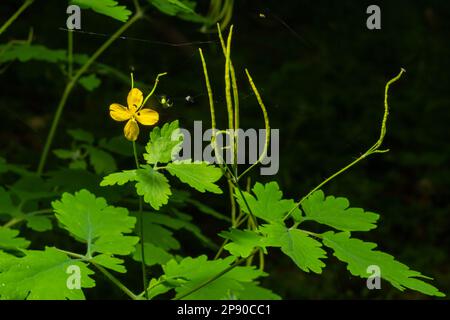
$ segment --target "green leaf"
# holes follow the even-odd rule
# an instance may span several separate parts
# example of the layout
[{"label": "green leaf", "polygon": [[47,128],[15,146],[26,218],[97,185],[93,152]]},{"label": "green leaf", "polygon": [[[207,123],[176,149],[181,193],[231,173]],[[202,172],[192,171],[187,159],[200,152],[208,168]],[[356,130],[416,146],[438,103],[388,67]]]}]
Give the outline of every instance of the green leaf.
[{"label": "green leaf", "polygon": [[101,82],[101,80],[94,74],[92,74],[88,76],[81,77],[78,82],[88,91],[91,92],[98,88],[100,86]]},{"label": "green leaf", "polygon": [[27,62],[31,60],[36,60],[54,63],[68,60],[67,59],[67,55],[65,50],[59,50],[49,49],[46,47],[41,45],[21,44],[16,44],[10,45],[0,45],[0,63],[10,62],[15,60],[19,60],[21,62]]},{"label": "green leaf", "polygon": [[94,137],[90,132],[80,129],[70,129],[72,130],[67,130],[68,134],[75,140],[88,143],[88,144],[92,144],[94,141]]},{"label": "green leaf", "polygon": [[84,146],[86,147],[90,157],[90,162],[94,169],[97,174],[109,173],[114,171],[118,169],[117,168],[116,163],[113,157],[108,153],[100,149],[94,147],[88,146]]},{"label": "green leaf", "polygon": [[204,23],[208,22],[208,18],[197,14],[194,10],[196,6],[196,2],[187,0],[147,0],[152,4],[160,11],[168,15],[172,16],[176,16],[179,18],[189,21],[199,23]]},{"label": "green leaf", "polygon": [[195,236],[206,244],[206,245],[211,246],[212,241],[208,238],[202,233],[200,228],[193,224],[188,221],[172,217],[166,214],[161,214],[154,212],[144,213],[144,224],[155,223],[165,226],[174,230],[184,229],[190,232]]},{"label": "green leaf", "polygon": [[156,127],[151,131],[150,136],[150,140],[146,147],[146,153],[144,153],[144,159],[150,164],[163,163],[167,163],[173,160],[176,154],[181,150],[181,146],[183,141],[183,136],[179,129],[179,124],[177,120],[170,123],[166,123],[162,128]]},{"label": "green leaf", "polygon": [[47,231],[52,229],[52,223],[50,218],[43,216],[33,215],[31,216],[26,216],[27,226],[28,227],[36,231],[41,232]]},{"label": "green leaf", "polygon": [[282,252],[289,256],[296,264],[300,269],[306,272],[312,271],[319,274],[322,272],[322,268],[326,266],[320,259],[326,258],[326,252],[321,248],[322,244],[318,241],[312,238],[306,233],[298,229],[289,229],[282,225],[276,224],[272,224],[268,225],[265,225],[260,228],[261,232],[267,236],[266,245],[269,246],[281,247]]},{"label": "green leaf", "polygon": [[247,258],[251,254],[255,247],[260,247],[265,249],[266,244],[265,242],[266,238],[260,235],[253,231],[247,230],[243,230],[233,229],[230,231],[223,231],[218,235],[222,237],[231,241],[231,242],[224,246],[224,249],[228,250],[232,255],[239,257]]},{"label": "green leaf", "polygon": [[118,272],[121,273],[126,273],[126,268],[122,265],[124,261],[121,259],[112,256],[107,254],[99,254],[101,255],[97,255],[90,260],[92,262],[98,264],[102,266]]},{"label": "green leaf", "polygon": [[90,277],[94,272],[89,269],[84,262],[68,258],[65,254],[60,252],[54,248],[47,247],[44,251],[25,251],[25,256],[21,258],[10,256],[0,255],[0,298],[7,300],[63,300],[67,299],[74,300],[80,300],[85,298],[82,289],[71,288],[67,285],[70,275],[67,270],[71,266],[77,266],[80,271],[81,288],[89,288],[95,286],[95,282]]},{"label": "green leaf", "polygon": [[137,182],[135,186],[137,191],[137,194],[144,197],[144,201],[148,203],[156,210],[168,203],[168,199],[171,194],[170,186],[166,177],[161,173],[156,171],[149,167],[145,169],[140,169],[136,170],[136,180]]},{"label": "green leaf", "polygon": [[102,196],[107,197],[109,201],[116,202],[122,199],[124,195],[124,187],[112,186],[109,188],[100,187],[101,179],[97,174],[84,170],[75,170],[63,168],[48,173],[50,177],[48,181],[52,186],[57,188],[60,194],[63,192],[68,192],[73,193],[80,190],[80,186],[90,191],[98,196]]},{"label": "green leaf", "polygon": [[239,293],[239,299],[244,300],[281,300],[281,297],[270,290],[259,286],[257,282],[252,282],[248,283],[244,283],[241,285],[245,288]]},{"label": "green leaf", "polygon": [[[252,190],[256,197],[256,198],[249,193],[244,191],[242,196],[238,190],[234,191],[239,205],[245,213],[250,213],[247,207],[247,204],[254,215],[268,222],[282,222],[286,213],[296,205],[293,200],[282,199],[282,193],[280,190],[277,182],[270,182],[263,185],[257,182]],[[245,204],[244,197],[247,203]]]},{"label": "green leaf", "polygon": [[[145,218],[149,215],[145,214],[144,217],[144,238],[146,243],[150,243],[167,251],[172,250],[177,250],[180,248],[180,244],[177,239],[173,238],[173,232],[157,224],[152,223]],[[136,232],[140,229],[140,225],[139,220],[135,228]]]},{"label": "green leaf", "polygon": [[383,252],[374,250],[377,246],[375,243],[365,242],[359,239],[351,238],[349,233],[345,232],[335,233],[330,231],[323,234],[323,243],[334,251],[334,255],[340,260],[347,263],[347,268],[352,275],[367,278],[373,273],[367,272],[368,267],[374,265],[379,267],[381,272],[380,277],[386,280],[399,290],[403,291],[407,288],[421,292],[427,295],[442,297],[446,296],[433,286],[419,279],[419,278],[432,279],[424,276],[419,272],[409,269],[409,267],[395,260],[393,256]]},{"label": "green leaf", "polygon": [[[166,263],[174,257],[165,250],[151,243],[144,243],[145,264],[148,266],[161,265]],[[141,246],[142,245],[138,244],[134,253],[133,259],[140,262],[142,259],[141,250]]]},{"label": "green leaf", "polygon": [[222,175],[222,171],[218,168],[205,162],[183,162],[177,161],[168,164],[166,168],[170,174],[179,178],[183,182],[189,185],[193,188],[201,192],[207,191],[218,194],[221,194],[222,192],[218,186],[214,183],[219,180]]},{"label": "green leaf", "polygon": [[119,185],[123,185],[131,181],[136,181],[136,170],[123,170],[125,171],[109,174],[108,176],[104,177],[100,184],[100,186],[106,186]]},{"label": "green leaf", "polygon": [[172,16],[176,15],[180,13],[194,13],[193,9],[189,6],[178,0],[148,0],[149,2],[159,10],[164,13]]},{"label": "green leaf", "polygon": [[0,175],[4,173],[11,172],[13,172],[21,176],[25,176],[34,175],[36,174],[27,170],[23,167],[19,165],[16,165],[7,163],[6,159],[0,157]]},{"label": "green leaf", "polygon": [[[234,261],[234,257],[229,257],[225,259],[207,260],[207,256],[203,255],[196,258],[187,257],[180,261],[170,260],[167,264],[163,266],[164,274],[164,279],[170,279],[175,280],[179,279],[187,281],[180,281],[178,286],[176,287],[177,297],[182,295],[204,283],[208,280],[227,269]],[[261,276],[265,276],[265,273],[252,267],[237,266],[232,269],[200,289],[182,299],[205,300],[216,300],[225,299],[231,294],[238,296],[245,288],[243,284],[250,283],[255,279]]]},{"label": "green leaf", "polygon": [[109,206],[104,198],[97,198],[87,190],[83,189],[73,195],[68,193],[64,193],[61,200],[53,201],[52,205],[55,211],[57,218],[65,229],[66,229],[79,240],[84,240],[87,244],[89,253],[100,252],[100,253],[126,255],[129,254],[134,250],[134,245],[138,242],[139,238],[130,236],[124,236],[123,233],[130,233],[135,225],[136,219],[128,215],[128,210],[124,208]]},{"label": "green leaf", "polygon": [[[104,149],[110,152],[118,154],[125,156],[133,156],[133,150],[130,145],[130,143],[122,134],[121,136],[117,136],[110,139],[106,139],[104,138],[99,140],[99,146]],[[138,154],[141,154],[143,149],[140,145],[136,144]]]},{"label": "green leaf", "polygon": [[21,248],[23,249],[28,247],[30,243],[31,242],[25,239],[26,238],[17,237],[19,233],[19,231],[14,229],[4,228],[6,227],[0,227],[0,248],[3,249],[16,249]]},{"label": "green leaf", "polygon": [[303,201],[302,206],[306,216],[302,220],[312,220],[332,227],[339,230],[346,231],[367,231],[376,228],[376,223],[379,217],[379,215],[375,213],[367,212],[360,208],[349,208],[349,202],[346,198],[330,196],[325,197],[323,192],[320,190],[313,193],[313,194]]},{"label": "green leaf", "polygon": [[126,6],[119,6],[117,1],[113,0],[71,0],[70,4],[78,5],[85,9],[91,9],[96,12],[110,17],[123,22],[127,21],[132,12],[128,10]]}]

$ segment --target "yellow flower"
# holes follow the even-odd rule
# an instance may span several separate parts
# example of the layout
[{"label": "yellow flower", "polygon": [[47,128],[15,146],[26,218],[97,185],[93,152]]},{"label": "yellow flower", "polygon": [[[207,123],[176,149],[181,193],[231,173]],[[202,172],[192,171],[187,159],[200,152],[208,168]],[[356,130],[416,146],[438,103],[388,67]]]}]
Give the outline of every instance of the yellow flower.
[{"label": "yellow flower", "polygon": [[116,121],[127,121],[127,122],[124,128],[124,134],[126,138],[131,141],[136,141],[139,134],[139,129],[138,122],[143,125],[153,125],[157,123],[159,119],[159,114],[154,110],[147,108],[142,108],[143,100],[143,94],[138,88],[132,88],[129,93],[127,99],[128,108],[116,103],[111,104],[109,108],[111,118]]}]

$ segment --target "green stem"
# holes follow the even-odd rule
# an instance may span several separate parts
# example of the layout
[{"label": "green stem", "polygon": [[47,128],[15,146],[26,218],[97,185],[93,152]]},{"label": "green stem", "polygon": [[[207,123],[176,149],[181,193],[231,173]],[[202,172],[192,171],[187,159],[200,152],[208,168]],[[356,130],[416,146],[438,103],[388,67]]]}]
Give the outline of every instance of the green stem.
[{"label": "green stem", "polygon": [[[143,210],[143,206],[142,197],[139,196],[139,233],[141,245],[140,244],[141,261],[142,277],[144,293],[146,299],[148,299],[147,282],[146,266],[145,259],[144,236],[144,227]],[[134,140],[133,143],[133,151],[137,170],[138,168],[139,170],[139,162],[137,154],[136,144]]]},{"label": "green stem", "polygon": [[159,82],[159,78],[163,76],[167,75],[167,72],[162,73],[158,74],[155,80],[154,86],[153,87],[151,91],[147,96],[143,102],[139,109],[143,107],[148,100],[154,93]]},{"label": "green stem", "polygon": [[32,4],[34,0],[26,0],[18,10],[4,23],[0,29],[0,35],[19,17],[23,11],[27,8]]},{"label": "green stem", "polygon": [[229,241],[229,239],[225,239],[222,244],[215,256],[214,259],[215,260],[217,260],[219,258],[223,251],[225,246]]},{"label": "green stem", "polygon": [[67,84],[65,88],[62,96],[57,107],[51,127],[48,135],[46,141],[40,160],[37,171],[37,175],[42,175],[53,140],[61,117],[62,113],[67,101],[68,97],[72,90],[75,85],[79,79],[88,69],[97,58],[117,39],[132,25],[140,18],[142,17],[142,12],[137,12],[134,16],[111,36],[89,59],[76,73],[73,77]]}]

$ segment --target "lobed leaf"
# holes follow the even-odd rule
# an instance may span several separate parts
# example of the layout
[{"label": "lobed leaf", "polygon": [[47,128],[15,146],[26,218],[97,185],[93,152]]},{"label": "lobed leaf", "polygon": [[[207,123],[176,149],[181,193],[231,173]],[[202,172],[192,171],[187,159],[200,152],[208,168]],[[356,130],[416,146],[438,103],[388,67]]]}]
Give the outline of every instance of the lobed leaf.
[{"label": "lobed leaf", "polygon": [[181,146],[183,141],[183,136],[181,132],[180,132],[178,120],[177,120],[170,123],[166,123],[162,128],[156,127],[151,131],[150,136],[150,140],[146,146],[146,153],[144,153],[144,159],[150,164],[163,163],[167,163],[173,160],[176,154],[181,150]]},{"label": "lobed leaf", "polygon": [[82,77],[78,80],[79,84],[83,86],[87,91],[91,92],[98,88],[100,86],[101,82],[101,80],[94,74],[90,74],[90,75]]},{"label": "lobed leaf", "polygon": [[[6,300],[21,300],[25,299],[32,300],[77,300],[86,299],[81,288],[88,288],[95,286],[95,282],[90,277],[94,272],[90,270],[84,262],[68,258],[67,255],[54,248],[48,247],[43,251],[37,251],[33,250],[25,251],[25,256],[20,258],[2,253],[0,251],[0,298]],[[80,272],[81,289],[71,288],[67,285],[69,276],[68,269],[71,265],[78,267]]]}]

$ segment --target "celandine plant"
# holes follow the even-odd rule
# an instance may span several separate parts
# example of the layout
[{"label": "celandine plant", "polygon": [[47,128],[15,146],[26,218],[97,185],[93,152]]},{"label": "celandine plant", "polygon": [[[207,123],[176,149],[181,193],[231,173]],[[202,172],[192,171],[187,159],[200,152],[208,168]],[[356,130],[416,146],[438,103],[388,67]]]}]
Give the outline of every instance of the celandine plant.
[{"label": "celandine plant", "polygon": [[[111,119],[125,123],[123,133],[128,141],[115,139],[98,141],[88,132],[74,129],[68,133],[75,139],[72,148],[55,150],[56,155],[69,163],[70,170],[59,170],[43,175],[43,159],[36,174],[0,159],[0,173],[19,177],[6,188],[0,187],[0,218],[8,218],[0,228],[0,299],[84,299],[86,290],[94,290],[96,277],[103,275],[129,298],[136,300],[160,298],[183,299],[281,299],[278,294],[260,284],[262,278],[268,276],[264,266],[271,263],[270,252],[279,249],[302,271],[320,274],[325,267],[327,256],[332,254],[347,265],[348,270],[352,275],[368,279],[367,287],[377,287],[381,278],[400,290],[410,289],[432,296],[445,296],[438,289],[423,280],[428,278],[397,261],[390,255],[376,249],[376,244],[356,239],[352,232],[366,232],[377,227],[378,214],[351,207],[347,199],[324,195],[321,189],[325,184],[371,155],[388,151],[381,149],[386,132],[389,87],[403,75],[404,69],[386,84],[383,116],[378,140],[362,155],[315,187],[297,201],[284,198],[277,182],[250,184],[247,174],[265,158],[270,140],[270,126],[268,112],[249,72],[245,70],[250,85],[261,109],[266,134],[265,146],[256,163],[240,173],[237,160],[240,140],[232,134],[240,129],[239,112],[239,95],[235,69],[231,57],[232,26],[225,42],[218,27],[219,37],[225,60],[225,92],[228,120],[226,134],[232,135],[229,146],[235,158],[230,165],[221,159],[216,137],[224,132],[217,130],[213,93],[203,51],[199,50],[209,102],[213,135],[211,142],[218,165],[188,159],[181,161],[174,160],[183,142],[178,120],[160,125],[158,112],[145,106],[157,89],[159,78],[166,73],[158,74],[152,89],[146,96],[136,87],[132,76],[126,106],[114,103],[109,108]],[[219,247],[203,233],[186,212],[187,205],[220,220],[225,228],[218,235],[223,243]],[[58,228],[66,230],[63,234],[55,233],[55,243],[50,243],[43,250],[29,249],[30,241],[19,235],[18,227],[22,224],[36,232],[52,230],[54,218]],[[180,255],[181,244],[174,235],[179,229],[190,233],[209,250],[203,255],[192,257]],[[230,200],[230,215],[223,215],[192,197],[191,192],[223,195]],[[125,274],[136,263],[142,269],[142,287],[130,288],[121,281],[118,274]],[[133,150],[134,162],[130,156],[130,165],[119,172],[112,153],[129,156],[128,150]],[[144,150],[136,142],[140,135],[140,125],[154,126]],[[307,230],[306,221],[322,225],[327,231],[319,233]],[[221,178],[227,185],[226,197],[219,184]],[[186,187],[182,190],[174,188],[178,180]],[[86,170],[88,166],[92,167],[101,180]],[[57,114],[63,108],[67,95],[57,109]],[[49,141],[44,151],[45,157],[50,145]]]}]

